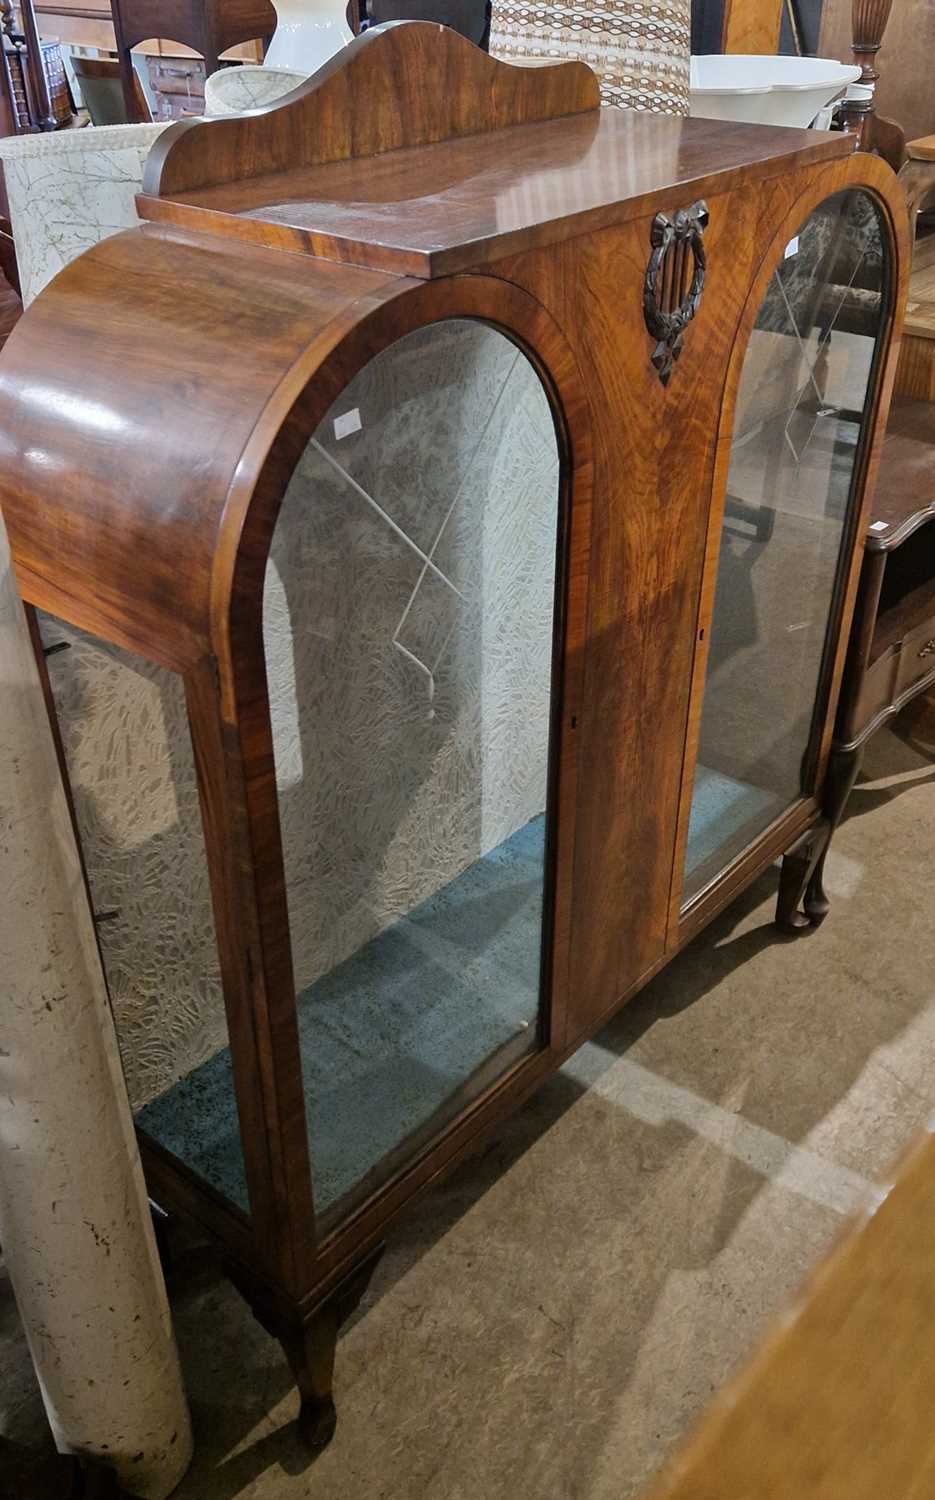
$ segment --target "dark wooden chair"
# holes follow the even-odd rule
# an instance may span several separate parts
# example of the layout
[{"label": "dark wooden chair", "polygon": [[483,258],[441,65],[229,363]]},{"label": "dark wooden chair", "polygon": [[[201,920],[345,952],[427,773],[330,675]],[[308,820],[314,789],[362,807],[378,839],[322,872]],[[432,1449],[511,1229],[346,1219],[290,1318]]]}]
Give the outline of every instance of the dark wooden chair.
[{"label": "dark wooden chair", "polygon": [[268,42],[276,27],[276,13],[270,0],[112,0],[113,17],[127,117],[131,122],[149,118],[148,111],[141,115],[131,55],[132,48],[147,40],[167,39],[190,47],[204,58],[208,75],[218,68],[221,54],[230,48],[257,39]]}]

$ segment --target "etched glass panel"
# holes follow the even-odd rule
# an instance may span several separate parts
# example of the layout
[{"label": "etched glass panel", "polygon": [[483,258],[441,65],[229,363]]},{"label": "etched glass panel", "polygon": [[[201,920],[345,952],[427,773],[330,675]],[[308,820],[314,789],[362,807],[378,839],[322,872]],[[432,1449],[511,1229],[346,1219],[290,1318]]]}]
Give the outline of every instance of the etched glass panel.
[{"label": "etched glass panel", "polygon": [[451,321],[411,334],[373,360],[336,402],[309,444],[289,487],[275,532],[266,579],[264,624],[298,1013],[317,1211],[333,1217],[399,1166],[486,1086],[539,1044],[552,651],[560,463],[550,407],[534,368],[506,337],[477,322]]},{"label": "etched glass panel", "polygon": [[878,208],[868,194],[851,190],[825,201],[790,242],[768,288],[747,350],[737,402],[686,857],[684,896],[690,899],[811,786],[813,735],[831,613],[850,508],[885,296],[884,244]]},{"label": "etched glass panel", "polygon": [[49,616],[39,617],[96,923],[131,1104],[138,1125],[245,1211],[248,1203],[227,1041],[227,1029],[195,766],[182,681],[177,675]]}]

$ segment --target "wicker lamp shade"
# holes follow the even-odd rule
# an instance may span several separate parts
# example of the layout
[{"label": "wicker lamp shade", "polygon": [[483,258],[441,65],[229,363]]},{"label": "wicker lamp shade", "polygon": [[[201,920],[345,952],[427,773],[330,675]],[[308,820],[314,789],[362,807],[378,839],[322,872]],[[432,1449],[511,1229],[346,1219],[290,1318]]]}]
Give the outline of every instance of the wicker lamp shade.
[{"label": "wicker lamp shade", "polygon": [[689,103],[691,0],[575,0],[568,4],[538,0],[493,0],[490,53],[509,61],[531,58],[584,61],[599,76],[603,104],[673,114],[688,114]]}]

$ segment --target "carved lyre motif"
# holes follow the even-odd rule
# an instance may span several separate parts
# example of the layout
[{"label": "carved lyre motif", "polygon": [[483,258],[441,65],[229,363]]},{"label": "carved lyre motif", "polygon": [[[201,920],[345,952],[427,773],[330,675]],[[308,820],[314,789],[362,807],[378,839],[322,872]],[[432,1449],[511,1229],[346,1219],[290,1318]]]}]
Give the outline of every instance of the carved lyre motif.
[{"label": "carved lyre motif", "polygon": [[651,229],[652,254],[645,275],[643,301],[645,322],[650,335],[658,341],[651,360],[663,386],[668,384],[674,364],[682,350],[685,329],[697,311],[703,290],[706,265],[703,236],[709,217],[706,202],[699,200],[687,208],[678,210],[673,219],[661,212],[654,217]]}]

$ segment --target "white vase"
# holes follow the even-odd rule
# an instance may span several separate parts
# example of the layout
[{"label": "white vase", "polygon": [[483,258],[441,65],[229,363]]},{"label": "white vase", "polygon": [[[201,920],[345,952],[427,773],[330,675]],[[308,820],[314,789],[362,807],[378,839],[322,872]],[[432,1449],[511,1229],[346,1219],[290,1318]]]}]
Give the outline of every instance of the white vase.
[{"label": "white vase", "polygon": [[266,66],[292,69],[308,74],[313,73],[353,39],[346,18],[346,0],[273,0],[278,20],[276,30],[265,58]]}]

